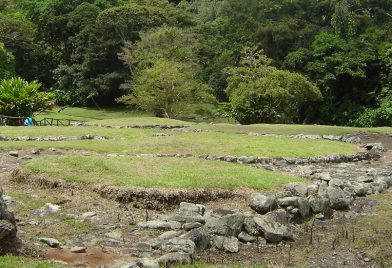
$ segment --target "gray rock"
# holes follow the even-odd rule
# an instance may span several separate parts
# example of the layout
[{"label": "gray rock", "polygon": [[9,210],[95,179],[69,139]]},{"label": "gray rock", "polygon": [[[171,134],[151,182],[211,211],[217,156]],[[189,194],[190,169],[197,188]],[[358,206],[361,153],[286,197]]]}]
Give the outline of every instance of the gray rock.
[{"label": "gray rock", "polygon": [[180,208],[178,212],[174,215],[168,218],[169,221],[175,221],[183,223],[189,223],[198,222],[204,225],[205,221],[205,220],[203,216],[204,215],[205,207],[201,205],[191,203],[183,202],[180,204]]},{"label": "gray rock", "polygon": [[159,268],[159,264],[158,261],[154,260],[155,259],[145,257],[140,260],[141,266],[141,267],[146,268]]},{"label": "gray rock", "polygon": [[283,240],[287,240],[292,241],[293,239],[293,235],[289,228],[288,227],[283,225],[264,215],[265,216],[258,216],[254,217],[254,220],[260,230],[260,231],[264,236],[267,241],[273,243],[278,243],[282,241]]},{"label": "gray rock", "polygon": [[211,234],[219,235],[224,236],[238,236],[242,229],[242,227],[245,217],[242,213],[236,213],[223,210],[214,210],[209,212],[209,215],[206,215],[206,220],[205,229]]},{"label": "gray rock", "polygon": [[9,153],[9,155],[14,157],[18,157],[19,155],[18,151],[9,151],[8,155]]},{"label": "gray rock", "polygon": [[266,217],[275,221],[283,225],[289,224],[288,223],[288,217],[287,212],[283,209],[279,209],[275,210],[264,215],[266,216]]},{"label": "gray rock", "polygon": [[193,257],[189,254],[181,252],[176,252],[174,253],[169,253],[164,255],[157,259],[158,263],[162,266],[165,267],[172,265],[179,264],[177,265],[183,264],[181,265],[191,264],[193,260]]},{"label": "gray rock", "polygon": [[372,188],[374,193],[380,193],[384,192],[385,188],[386,190],[388,186],[383,182],[371,182],[370,184]]},{"label": "gray rock", "polygon": [[42,238],[37,239],[41,242],[48,245],[49,246],[53,248],[60,248],[62,245],[59,241],[53,238],[40,237]]},{"label": "gray rock", "polygon": [[392,178],[390,177],[378,177],[375,181],[379,183],[384,183],[389,187],[391,187],[392,185]]},{"label": "gray rock", "polygon": [[194,242],[192,240],[184,238],[178,237],[174,238],[173,238],[168,241],[164,243],[163,243],[161,247],[163,251],[171,253],[172,252],[183,252],[192,255],[194,255],[196,250],[196,246]]},{"label": "gray rock", "polygon": [[365,184],[366,183],[357,182],[353,184],[353,189],[356,195],[360,197],[366,196],[369,191],[371,191],[370,187]]},{"label": "gray rock", "polygon": [[151,241],[150,243],[153,249],[157,249],[160,248],[163,243],[173,238],[177,237],[181,235],[181,231],[167,231]]},{"label": "gray rock", "polygon": [[306,197],[307,193],[307,187],[305,184],[296,182],[295,182],[285,185],[284,188],[285,190],[290,192],[295,196]]},{"label": "gray rock", "polygon": [[194,229],[187,233],[181,236],[194,242],[197,251],[201,251],[206,249],[209,246],[210,238],[208,234],[204,229],[200,228],[196,229]]},{"label": "gray rock", "polygon": [[334,141],[338,141],[342,140],[342,136],[330,135],[322,135],[322,138],[325,139]]},{"label": "gray rock", "polygon": [[298,205],[298,201],[300,197],[296,196],[292,196],[294,197],[288,197],[280,198],[278,199],[278,203],[280,207],[286,207],[290,206],[297,207]]},{"label": "gray rock", "polygon": [[251,235],[258,236],[259,234],[259,229],[255,222],[254,221],[253,216],[248,216],[246,217],[245,217],[243,225],[243,230],[244,228],[245,232]]},{"label": "gray rock", "polygon": [[328,186],[327,191],[329,198],[330,203],[330,207],[336,210],[341,210],[348,209],[352,201],[353,200],[349,197],[347,197],[347,194],[341,189],[337,187],[329,187]]},{"label": "gray rock", "polygon": [[332,178],[330,174],[331,173],[325,172],[321,172],[323,173],[316,173],[312,176],[316,179],[323,181],[327,181],[327,182],[331,180]]},{"label": "gray rock", "polygon": [[255,237],[245,232],[241,232],[238,236],[239,241],[246,243],[254,243],[252,242],[256,241],[256,238]]},{"label": "gray rock", "polygon": [[9,211],[8,210],[6,203],[3,198],[3,190],[0,186],[0,255],[8,253],[15,253],[20,245],[20,243],[17,237],[17,229],[14,214]]},{"label": "gray rock", "polygon": [[338,179],[334,178],[336,179],[331,179],[329,182],[329,186],[336,187],[338,187],[342,189],[347,186],[348,186],[348,185],[347,181],[341,180],[342,179]]},{"label": "gray rock", "polygon": [[70,252],[75,253],[85,253],[87,249],[86,247],[72,247],[70,250]]},{"label": "gray rock", "polygon": [[238,240],[236,237],[232,237],[216,236],[214,239],[214,243],[217,249],[219,249],[229,253],[237,253],[239,250]]},{"label": "gray rock", "polygon": [[313,185],[309,185],[307,188],[307,191],[309,196],[316,195],[317,195],[319,189],[319,185],[315,184],[311,184]]},{"label": "gray rock", "polygon": [[87,212],[83,214],[82,217],[84,219],[95,217],[97,215],[96,212]]},{"label": "gray rock", "polygon": [[154,229],[165,230],[177,230],[181,228],[181,223],[174,221],[167,221],[151,220],[153,221],[141,222],[136,225],[140,228]]},{"label": "gray rock", "polygon": [[309,201],[305,198],[302,197],[298,199],[298,207],[299,213],[302,218],[307,218],[310,214],[310,205]]},{"label": "gray rock", "polygon": [[260,214],[264,214],[277,208],[277,201],[275,195],[272,193],[253,193],[250,198],[249,205],[255,211]]},{"label": "gray rock", "polygon": [[183,224],[182,228],[186,231],[188,231],[194,229],[199,228],[203,226],[204,225],[198,222],[190,222],[192,223],[187,223]]}]

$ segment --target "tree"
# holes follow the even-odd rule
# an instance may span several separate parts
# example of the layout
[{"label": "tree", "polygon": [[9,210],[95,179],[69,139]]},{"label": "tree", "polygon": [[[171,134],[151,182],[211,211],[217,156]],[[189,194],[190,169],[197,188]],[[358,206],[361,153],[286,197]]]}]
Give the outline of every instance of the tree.
[{"label": "tree", "polygon": [[5,49],[4,44],[0,42],[0,81],[11,77],[15,75],[15,63],[14,56]]},{"label": "tree", "polygon": [[24,117],[31,116],[35,113],[43,111],[47,109],[54,104],[54,97],[52,93],[39,92],[41,84],[35,81],[30,83],[20,78],[11,78],[0,82],[0,114],[10,116]]},{"label": "tree", "polygon": [[193,73],[186,64],[161,59],[155,63],[152,67],[140,70],[136,75],[131,88],[131,93],[119,99],[120,102],[130,105],[135,105],[143,110],[152,111],[156,116],[172,118],[185,113],[192,104],[199,103],[213,102],[214,99],[210,92],[208,87],[195,78]]},{"label": "tree", "polygon": [[232,111],[233,117],[241,123],[245,124],[258,123],[290,123],[299,121],[299,116],[302,106],[322,99],[322,95],[316,86],[310,82],[303,76],[299,74],[281,70],[271,66],[271,60],[265,56],[262,52],[251,48],[246,48],[243,52],[239,67],[226,68],[226,72],[229,74],[227,91],[232,107]]}]

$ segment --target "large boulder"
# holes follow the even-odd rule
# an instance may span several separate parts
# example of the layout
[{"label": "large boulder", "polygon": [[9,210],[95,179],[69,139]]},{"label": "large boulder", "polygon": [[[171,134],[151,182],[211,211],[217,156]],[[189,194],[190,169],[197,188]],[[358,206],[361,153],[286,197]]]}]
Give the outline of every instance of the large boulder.
[{"label": "large boulder", "polygon": [[277,208],[277,200],[275,194],[271,193],[253,193],[250,198],[249,205],[253,210],[260,214],[264,214],[273,210]]},{"label": "large boulder", "polygon": [[208,234],[205,230],[201,228],[196,228],[198,229],[194,229],[183,235],[181,237],[188,239],[194,242],[196,247],[196,251],[200,251],[204,250],[209,246],[210,238]]},{"label": "large boulder", "polygon": [[168,218],[168,221],[174,221],[184,223],[191,223],[198,222],[204,225],[205,221],[205,220],[203,216],[204,215],[205,207],[201,205],[191,203],[183,202],[180,204],[180,208],[178,212],[174,215]]},{"label": "large boulder", "polygon": [[254,221],[260,230],[260,233],[262,233],[267,241],[273,243],[278,243],[282,241],[283,240],[287,240],[292,241],[293,239],[293,235],[290,229],[286,226],[277,222],[269,217],[265,215],[261,216],[258,216],[254,217]]},{"label": "large boulder", "polygon": [[8,211],[6,204],[3,198],[3,191],[0,187],[0,256],[7,253],[11,253],[16,251],[19,245],[17,237],[17,228],[15,219],[13,214]]},{"label": "large boulder", "polygon": [[351,197],[348,197],[346,193],[341,189],[338,187],[331,187],[331,186],[327,188],[327,191],[330,203],[330,207],[336,210],[341,210],[348,209],[352,201]]},{"label": "large boulder", "polygon": [[294,196],[306,197],[307,193],[307,187],[305,184],[297,182],[292,182],[294,183],[290,183],[284,186],[284,190],[291,192]]},{"label": "large boulder", "polygon": [[210,235],[211,234],[223,236],[233,236],[237,237],[240,232],[241,232],[245,217],[242,213],[237,213],[233,211],[221,209],[214,209],[207,212],[205,216],[206,220],[206,223],[204,227]]}]

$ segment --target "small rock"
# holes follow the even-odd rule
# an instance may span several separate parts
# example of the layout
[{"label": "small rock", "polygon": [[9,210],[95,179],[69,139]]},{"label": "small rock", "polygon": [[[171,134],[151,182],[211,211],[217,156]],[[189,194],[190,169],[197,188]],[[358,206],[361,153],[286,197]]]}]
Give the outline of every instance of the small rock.
[{"label": "small rock", "polygon": [[191,223],[187,223],[183,224],[182,228],[186,231],[188,231],[194,229],[199,228],[203,226],[204,225],[198,222],[193,222]]},{"label": "small rock", "polygon": [[72,247],[70,250],[70,252],[75,253],[85,253],[87,249],[86,247]]},{"label": "small rock", "polygon": [[164,267],[165,267],[176,264],[181,264],[185,265],[187,264],[191,264],[193,259],[191,255],[186,253],[180,252],[176,252],[172,253],[169,253],[164,255],[157,259],[158,263]]},{"label": "small rock", "polygon": [[19,155],[18,151],[9,151],[8,155],[9,153],[9,155],[14,157],[18,157]]},{"label": "small rock", "polygon": [[177,230],[181,228],[181,223],[174,221],[167,221],[151,220],[153,221],[141,222],[136,225],[141,228],[155,229],[164,230]]},{"label": "small rock", "polygon": [[182,252],[194,255],[196,249],[196,245],[195,244],[192,240],[184,238],[177,238],[177,237],[171,239],[163,244],[162,243],[162,247],[161,247],[163,251],[171,253],[172,252]]},{"label": "small rock", "polygon": [[95,217],[97,215],[96,212],[87,212],[83,214],[82,217],[83,219]]},{"label": "small rock", "polygon": [[216,236],[214,239],[214,243],[217,249],[224,250],[225,252],[232,253],[236,253],[239,251],[238,240],[236,237],[232,237]]},{"label": "small rock", "polygon": [[251,243],[257,240],[256,239],[254,236],[250,235],[249,234],[245,232],[241,232],[238,236],[238,239],[242,242],[247,243]]},{"label": "small rock", "polygon": [[61,247],[61,243],[57,240],[53,238],[49,238],[41,237],[43,238],[39,238],[39,241],[46,244],[51,247],[54,248],[59,248]]},{"label": "small rock", "polygon": [[196,247],[196,251],[197,249],[199,251],[204,250],[209,246],[210,238],[207,232],[202,228],[196,228],[198,229],[194,229],[187,233],[181,236],[182,237],[191,240],[195,243]]}]

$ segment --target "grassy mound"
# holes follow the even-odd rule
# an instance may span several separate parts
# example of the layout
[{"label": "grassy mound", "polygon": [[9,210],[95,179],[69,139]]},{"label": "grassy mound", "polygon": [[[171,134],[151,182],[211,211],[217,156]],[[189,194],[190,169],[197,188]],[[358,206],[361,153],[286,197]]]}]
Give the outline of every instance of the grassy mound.
[{"label": "grassy mound", "polygon": [[240,188],[263,189],[270,189],[277,188],[287,183],[297,181],[304,181],[301,178],[289,176],[269,171],[257,169],[237,164],[211,161],[193,158],[180,159],[147,157],[139,158],[116,158],[94,157],[70,156],[49,156],[38,158],[23,165],[25,168],[37,173],[41,173],[70,182],[74,182],[84,184],[101,184],[117,186],[154,187],[170,188],[193,189],[235,189]]},{"label": "grassy mound", "polygon": [[106,153],[142,154],[165,153],[183,153],[223,155],[238,155],[274,157],[309,157],[333,154],[347,154],[359,152],[359,148],[355,145],[325,140],[298,139],[250,136],[242,134],[213,132],[192,133],[166,131],[166,133],[172,136],[160,137],[154,137],[153,134],[159,132],[155,130],[137,129],[110,129],[94,127],[2,127],[1,135],[20,136],[67,136],[65,137],[81,136],[86,134],[107,136],[113,139],[105,140],[87,140],[52,142],[36,142],[32,141],[0,142],[0,147],[4,149],[41,148],[48,148],[53,147],[67,149],[87,150]]}]

